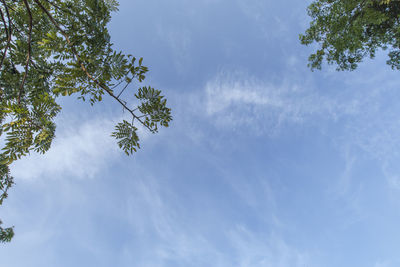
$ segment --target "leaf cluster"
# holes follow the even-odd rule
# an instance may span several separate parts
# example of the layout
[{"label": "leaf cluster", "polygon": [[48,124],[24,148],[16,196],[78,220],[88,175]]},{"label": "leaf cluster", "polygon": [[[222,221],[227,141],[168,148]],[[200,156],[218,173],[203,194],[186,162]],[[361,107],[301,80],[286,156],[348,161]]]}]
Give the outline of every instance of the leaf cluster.
[{"label": "leaf cluster", "polygon": [[[6,228],[4,228],[0,226],[0,243],[10,242],[14,235],[14,232],[12,227]],[[0,219],[0,224],[1,226],[2,222]]]},{"label": "leaf cluster", "polygon": [[[4,200],[8,197],[8,190],[14,183],[13,178],[10,174],[8,165],[4,164],[0,164],[0,205],[2,204]],[[12,227],[6,228],[1,227],[2,222],[0,219],[0,243],[9,242],[12,238],[14,236],[14,232]]]},{"label": "leaf cluster", "polygon": [[308,13],[312,20],[309,27],[304,34],[300,34],[300,40],[302,44],[307,45],[314,43],[318,43],[318,49],[309,58],[309,66],[312,69],[320,69],[323,61],[325,60],[330,64],[336,64],[338,70],[354,70],[365,57],[373,58],[379,49],[389,50],[389,60],[386,62],[393,68],[400,69],[400,2],[388,0],[379,1],[375,0],[316,0],[308,8]]}]

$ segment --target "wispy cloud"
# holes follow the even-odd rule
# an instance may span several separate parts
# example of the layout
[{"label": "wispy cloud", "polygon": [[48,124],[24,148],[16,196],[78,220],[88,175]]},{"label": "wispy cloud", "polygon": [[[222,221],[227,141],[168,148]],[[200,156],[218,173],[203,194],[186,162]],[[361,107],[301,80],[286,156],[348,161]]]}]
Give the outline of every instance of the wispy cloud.
[{"label": "wispy cloud", "polygon": [[207,115],[214,120],[217,125],[234,129],[242,126],[259,134],[276,134],[282,125],[289,123],[312,123],[315,118],[335,120],[343,114],[357,113],[357,101],[341,103],[339,99],[332,99],[326,96],[320,94],[306,81],[302,83],[291,82],[285,78],[279,83],[268,83],[242,73],[220,73],[212,80],[207,83],[204,90],[206,97],[205,107]]},{"label": "wispy cloud", "polygon": [[232,244],[235,249],[234,260],[231,262],[232,266],[236,266],[245,267],[249,266],[260,267],[286,267],[291,266],[296,267],[311,266],[307,254],[299,251],[291,247],[278,236],[274,234],[261,238],[259,233],[257,234],[251,231],[242,225],[238,225],[236,228],[232,229],[229,235]]},{"label": "wispy cloud", "polygon": [[[162,186],[157,180],[141,173],[135,179],[131,187],[135,192],[129,197],[126,213],[132,226],[132,230],[139,239],[148,237],[146,233],[153,233],[151,240],[147,239],[138,242],[147,242],[147,252],[138,250],[135,245],[125,247],[125,255],[132,255],[141,254],[140,259],[136,258],[136,266],[203,266],[208,265],[224,267],[231,266],[289,267],[302,266],[310,262],[306,253],[302,252],[291,246],[278,234],[262,234],[251,229],[231,218],[210,218],[205,215],[200,217],[200,221],[195,222],[187,217],[189,215],[181,212],[184,205],[167,186]],[[150,257],[145,256],[155,252],[156,256]],[[224,216],[221,210],[214,213]]]},{"label": "wispy cloud", "polygon": [[[269,83],[242,72],[221,72],[213,79],[207,82],[203,90],[204,96],[203,108],[205,116],[220,130],[225,130],[234,133],[243,133],[250,136],[254,135],[275,136],[283,132],[297,127],[308,128],[330,138],[345,161],[348,161],[337,193],[343,196],[348,194],[352,195],[357,194],[354,190],[358,191],[358,186],[351,185],[351,174],[352,164],[362,156],[376,160],[391,187],[400,188],[399,168],[397,163],[400,158],[400,108],[394,99],[398,99],[399,94],[390,71],[384,70],[372,77],[368,76],[370,69],[363,69],[357,74],[336,73],[340,78],[323,73],[325,80],[324,85],[328,88],[318,88],[314,76],[307,72],[292,72],[290,78],[283,77],[280,81],[273,80]],[[365,75],[365,80],[359,77]],[[334,89],[335,85],[340,88]]]},{"label": "wispy cloud", "polygon": [[19,179],[32,179],[44,176],[51,177],[59,177],[72,176],[80,178],[92,178],[110,163],[114,158],[118,157],[118,148],[114,139],[110,136],[115,122],[108,119],[96,118],[96,119],[84,122],[79,122],[72,120],[62,119],[59,123],[63,124],[61,132],[58,132],[50,150],[43,155],[34,153],[15,162],[12,166],[12,175]]},{"label": "wispy cloud", "polygon": [[383,260],[376,262],[374,266],[375,267],[394,267],[399,265],[399,261],[397,260],[395,261],[391,260]]}]

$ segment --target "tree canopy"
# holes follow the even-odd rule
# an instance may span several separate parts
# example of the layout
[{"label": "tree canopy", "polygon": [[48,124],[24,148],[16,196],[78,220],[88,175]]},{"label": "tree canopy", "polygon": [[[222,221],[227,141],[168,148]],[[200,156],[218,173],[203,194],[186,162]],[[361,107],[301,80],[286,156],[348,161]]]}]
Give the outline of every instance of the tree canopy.
[{"label": "tree canopy", "polygon": [[379,49],[388,50],[388,54],[389,58],[387,62],[393,69],[400,69],[400,2],[391,0],[316,0],[308,8],[308,13],[312,20],[309,27],[304,34],[300,34],[300,40],[302,44],[309,45],[313,43],[318,43],[318,48],[315,53],[311,54],[309,58],[309,66],[313,69],[320,69],[323,61],[325,60],[330,64],[336,64],[338,70],[354,70],[365,57],[373,58]]},{"label": "tree canopy", "polygon": [[[111,18],[111,12],[117,11],[118,3],[114,0],[0,0],[0,134],[3,146],[0,156],[0,205],[7,196],[7,192],[14,182],[8,165],[32,151],[44,153],[49,149],[54,138],[56,126],[54,119],[62,108],[57,102],[58,97],[77,94],[78,98],[93,104],[102,100],[105,95],[116,101],[131,117],[130,121],[124,120],[117,124],[112,136],[116,138],[120,148],[128,155],[136,151],[140,146],[137,125],[141,125],[151,132],[156,133],[160,126],[167,127],[172,118],[170,110],[166,104],[166,100],[160,91],[149,86],[138,86],[145,78],[148,68],[142,64],[142,60],[113,49],[107,25]],[[13,235],[13,228],[2,228],[0,220],[0,242],[9,242]],[[134,106],[122,98],[128,94],[134,95],[137,100]],[[138,88],[134,93],[127,88],[135,84]]]}]

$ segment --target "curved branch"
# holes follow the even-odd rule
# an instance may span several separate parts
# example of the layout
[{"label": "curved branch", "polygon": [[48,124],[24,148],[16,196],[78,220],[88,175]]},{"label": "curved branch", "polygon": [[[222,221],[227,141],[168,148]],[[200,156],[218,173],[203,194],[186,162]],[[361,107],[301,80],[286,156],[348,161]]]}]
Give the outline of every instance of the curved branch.
[{"label": "curved branch", "polygon": [[12,31],[11,22],[9,14],[8,7],[5,2],[5,0],[1,0],[5,8],[9,26],[7,28],[7,24],[5,20],[3,12],[0,10],[1,18],[3,22],[5,29],[5,30],[7,37],[7,43],[5,48],[3,54],[2,58],[0,62],[0,69],[1,69],[7,53],[7,51],[10,45],[12,36]]},{"label": "curved branch", "polygon": [[104,90],[113,98],[122,105],[122,107],[126,110],[137,120],[152,133],[156,132],[156,131],[144,123],[145,122],[140,119],[140,117],[135,114],[133,110],[128,107],[125,102],[122,101],[119,97],[114,94],[112,90],[92,76],[88,71],[86,67],[83,63],[80,57],[73,44],[70,40],[68,34],[63,30],[59,24],[53,17],[45,7],[41,4],[39,0],[34,0],[35,3],[41,8],[43,12],[45,12],[48,17],[53,24],[60,32],[63,35],[71,49],[72,52],[76,58],[77,62],[88,78],[93,81],[96,85]]}]

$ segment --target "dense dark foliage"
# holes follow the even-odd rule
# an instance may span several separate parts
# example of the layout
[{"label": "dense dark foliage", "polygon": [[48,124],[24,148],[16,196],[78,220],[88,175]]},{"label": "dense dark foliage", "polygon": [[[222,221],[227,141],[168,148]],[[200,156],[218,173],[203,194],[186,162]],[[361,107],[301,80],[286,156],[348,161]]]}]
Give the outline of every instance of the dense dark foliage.
[{"label": "dense dark foliage", "polygon": [[337,64],[339,70],[354,70],[364,57],[369,57],[373,58],[379,49],[389,50],[387,63],[393,68],[400,69],[400,1],[388,0],[378,1],[380,0],[316,0],[308,8],[308,13],[312,20],[304,35],[300,35],[301,43],[307,45],[314,43],[318,43],[318,50],[309,57],[309,65],[313,70],[314,68],[321,69],[321,63],[325,60],[330,64]]}]

